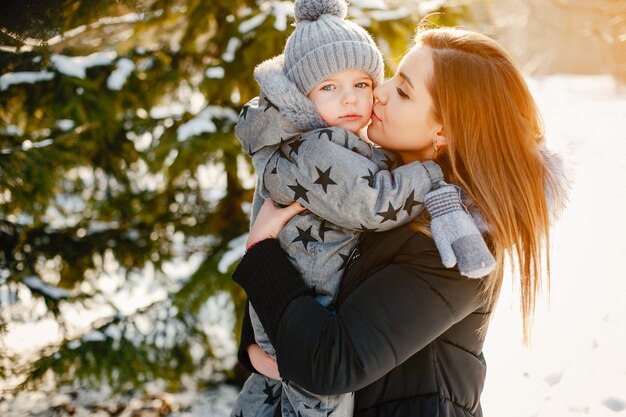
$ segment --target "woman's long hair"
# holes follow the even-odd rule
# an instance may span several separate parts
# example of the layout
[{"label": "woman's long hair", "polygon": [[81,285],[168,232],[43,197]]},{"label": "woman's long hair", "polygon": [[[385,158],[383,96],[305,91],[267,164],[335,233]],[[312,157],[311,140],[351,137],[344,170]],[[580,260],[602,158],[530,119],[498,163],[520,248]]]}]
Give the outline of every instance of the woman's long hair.
[{"label": "woman's long hair", "polygon": [[447,149],[437,161],[441,164],[450,182],[457,184],[465,190],[489,225],[489,239],[498,265],[494,273],[485,278],[484,294],[490,305],[494,305],[502,286],[504,260],[508,257],[519,276],[524,339],[528,343],[536,298],[542,282],[542,260],[546,262],[546,280],[549,290],[549,215],[546,198],[546,187],[551,180],[540,151],[543,140],[543,125],[536,105],[522,76],[511,58],[494,40],[480,33],[448,28],[420,30],[416,36],[416,44],[432,48],[434,71],[429,87],[435,113],[441,123],[447,140]]}]

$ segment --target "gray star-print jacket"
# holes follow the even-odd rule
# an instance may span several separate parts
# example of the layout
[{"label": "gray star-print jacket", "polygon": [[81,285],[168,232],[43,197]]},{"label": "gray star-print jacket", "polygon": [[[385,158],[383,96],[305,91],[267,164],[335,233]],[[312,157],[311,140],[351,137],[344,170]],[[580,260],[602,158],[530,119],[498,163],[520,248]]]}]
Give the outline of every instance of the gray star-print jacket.
[{"label": "gray star-print jacket", "polygon": [[[435,162],[415,163],[400,165],[397,156],[371,145],[345,129],[326,126],[310,100],[299,92],[282,72],[282,55],[258,65],[254,74],[262,92],[243,107],[235,132],[245,151],[251,156],[258,178],[251,218],[253,223],[264,199],[269,198],[279,205],[287,205],[297,200],[309,211],[292,219],[281,232],[279,241],[306,283],[316,292],[318,302],[327,306],[334,298],[344,270],[348,264],[361,232],[389,230],[410,222],[421,212],[424,195],[443,179],[443,174]],[[266,338],[261,338],[262,328],[256,321],[255,314],[251,312],[258,344],[272,355],[272,350]]]}]

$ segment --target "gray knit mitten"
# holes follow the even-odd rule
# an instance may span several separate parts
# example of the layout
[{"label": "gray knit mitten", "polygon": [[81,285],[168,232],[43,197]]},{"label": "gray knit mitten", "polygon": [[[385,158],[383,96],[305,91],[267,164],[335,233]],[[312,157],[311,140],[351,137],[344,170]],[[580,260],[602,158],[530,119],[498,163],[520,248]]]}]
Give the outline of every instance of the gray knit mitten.
[{"label": "gray knit mitten", "polygon": [[431,231],[444,265],[449,268],[458,263],[458,268],[461,274],[470,278],[478,278],[488,275],[494,268],[496,263],[473,219],[462,204],[460,192],[455,186],[448,184],[443,184],[425,195],[424,203],[431,216]]}]

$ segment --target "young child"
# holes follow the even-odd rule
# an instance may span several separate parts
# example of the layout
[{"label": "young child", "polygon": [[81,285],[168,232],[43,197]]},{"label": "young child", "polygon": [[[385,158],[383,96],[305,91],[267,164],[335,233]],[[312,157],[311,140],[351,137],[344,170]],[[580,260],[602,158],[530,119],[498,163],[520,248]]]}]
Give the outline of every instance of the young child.
[{"label": "young child", "polygon": [[[470,216],[463,209],[457,189],[444,183],[441,169],[432,161],[400,165],[398,158],[361,140],[356,134],[369,123],[373,102],[373,88],[383,81],[383,58],[371,37],[364,29],[345,19],[346,5],[343,0],[297,0],[295,4],[296,28],[287,41],[284,53],[259,65],[254,72],[261,94],[243,107],[235,133],[252,159],[258,178],[251,219],[253,223],[264,198],[271,198],[276,204],[287,205],[297,200],[309,211],[292,219],[281,232],[278,240],[321,304],[330,306],[335,296],[343,273],[358,253],[355,249],[361,232],[387,230],[411,222],[423,208],[422,202],[429,191],[436,188],[430,213],[441,218],[444,227],[434,238],[442,255],[456,255],[461,272],[468,277],[480,277],[489,274],[495,262]],[[288,381],[283,381],[281,401],[283,416],[353,416],[352,393],[330,396],[314,395]],[[244,386],[233,411],[232,416],[271,416],[277,397],[269,380],[254,374]],[[250,315],[257,343],[271,356],[275,355],[272,345],[251,306]]]}]

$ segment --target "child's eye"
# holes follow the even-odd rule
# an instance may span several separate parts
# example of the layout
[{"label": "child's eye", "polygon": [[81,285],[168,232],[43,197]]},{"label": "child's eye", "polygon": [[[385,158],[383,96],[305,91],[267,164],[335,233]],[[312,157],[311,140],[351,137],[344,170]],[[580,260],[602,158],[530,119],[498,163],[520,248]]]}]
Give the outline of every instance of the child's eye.
[{"label": "child's eye", "polygon": [[400,87],[396,87],[397,94],[402,97],[404,98],[408,98],[409,97]]},{"label": "child's eye", "polygon": [[359,82],[355,84],[356,89],[357,88],[369,88],[369,83],[365,82]]},{"label": "child's eye", "polygon": [[333,84],[329,84],[321,87],[321,90],[326,91],[330,91],[335,89],[335,86]]}]

